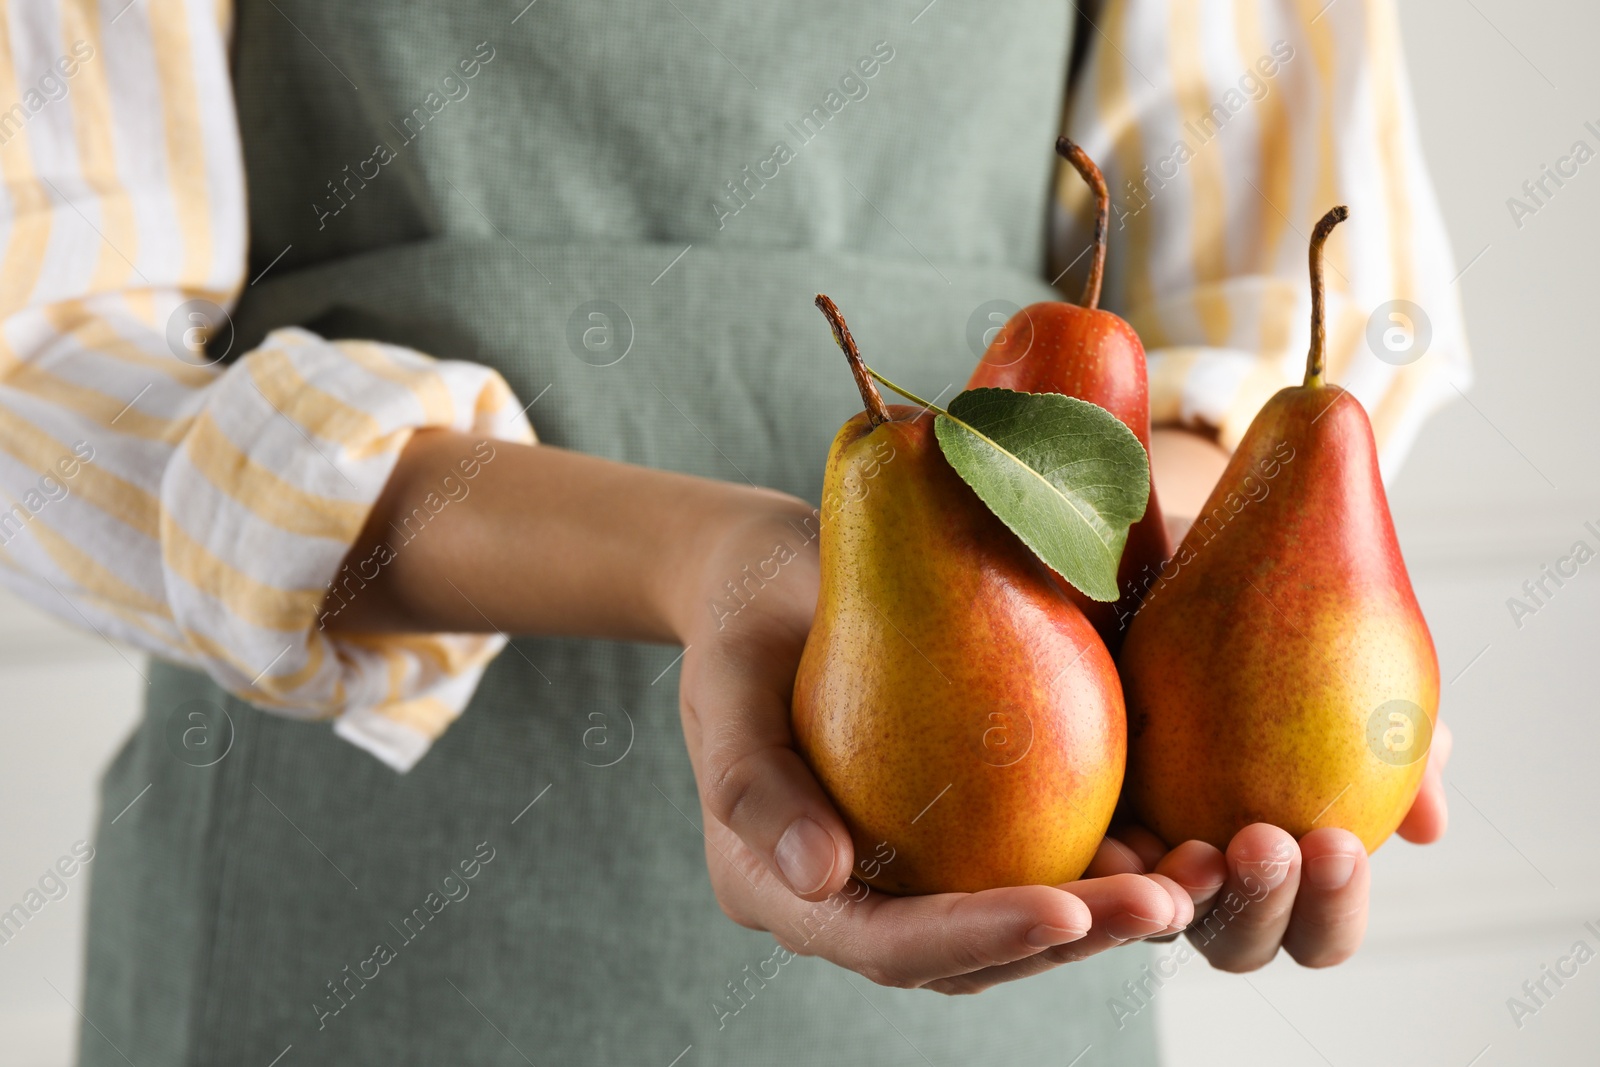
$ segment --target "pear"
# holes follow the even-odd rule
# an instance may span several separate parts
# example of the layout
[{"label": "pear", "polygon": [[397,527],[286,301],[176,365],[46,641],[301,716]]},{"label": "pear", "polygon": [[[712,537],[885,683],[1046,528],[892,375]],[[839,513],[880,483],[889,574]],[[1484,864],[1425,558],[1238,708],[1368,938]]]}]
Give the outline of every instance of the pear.
[{"label": "pear", "polygon": [[[1151,442],[1146,356],[1139,337],[1126,320],[1098,307],[1107,251],[1110,208],[1109,192],[1102,174],[1083,149],[1064,136],[1057,141],[1057,152],[1074,166],[1095,194],[1096,208],[1094,252],[1080,305],[1059,301],[1036,302],[1013,315],[995,335],[969,381],[968,388],[997,387],[1020,391],[1058,393],[1095,403],[1118,417],[1137,437],[1148,453]],[[1145,515],[1130,528],[1118,575],[1122,596],[1115,602],[1097,602],[1062,580],[1062,587],[1086,614],[1114,655],[1120,647],[1143,594],[1142,578],[1157,571],[1173,553],[1152,480]]]},{"label": "pear", "polygon": [[994,887],[1071,882],[1088,866],[1109,824],[1124,774],[1126,729],[1120,684],[1111,657],[1082,612],[1063,596],[1034,554],[987,508],[942,456],[928,411],[884,404],[833,302],[817,297],[854,372],[866,409],[841,427],[827,457],[821,514],[819,599],[796,679],[791,712],[796,744],[852,831],[857,856],[875,858],[858,872],[875,888],[901,894],[977,891]]},{"label": "pear", "polygon": [[1235,832],[1256,820],[1274,824],[1298,837],[1315,828],[1337,825],[1354,833],[1371,853],[1398,827],[1419,788],[1439,702],[1439,673],[1435,649],[1403,562],[1385,496],[1368,416],[1353,395],[1324,381],[1322,247],[1348,210],[1341,205],[1322,218],[1311,240],[1312,336],[1304,385],[1279,390],[1256,416],[1194,525],[1132,623],[1120,660],[1128,705],[1130,745],[1127,793],[1135,814],[1168,843],[1198,838],[1224,849]]}]

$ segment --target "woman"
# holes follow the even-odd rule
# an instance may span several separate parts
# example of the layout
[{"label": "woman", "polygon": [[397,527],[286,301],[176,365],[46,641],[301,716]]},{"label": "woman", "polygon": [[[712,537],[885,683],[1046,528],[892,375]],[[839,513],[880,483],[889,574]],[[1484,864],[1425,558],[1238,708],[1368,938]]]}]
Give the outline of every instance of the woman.
[{"label": "woman", "polygon": [[[833,1],[760,12],[715,0],[660,5],[158,0],[113,11],[67,0],[10,11],[6,61],[20,104],[0,119],[7,189],[0,483],[14,504],[0,575],[40,606],[154,653],[145,720],[106,775],[94,871],[83,1063],[872,1062],[1153,1062],[1151,957],[1123,943],[1173,934],[1232,898],[1250,900],[1201,951],[1227,970],[1260,967],[1282,946],[1310,966],[1346,958],[1364,928],[1368,861],[1351,834],[1247,828],[1226,852],[1119,830],[1081,883],[917,900],[860,894],[849,836],[787,739],[787,697],[816,596],[816,550],[803,534],[828,441],[855,403],[810,294],[836,296],[877,366],[932,393],[965,381],[995,305],[1044,299],[1086,241],[1075,178],[1059,187],[1049,148],[1065,127],[1105,164],[1118,202],[1108,303],[1128,316],[1150,346],[1157,480],[1171,512],[1192,515],[1262,397],[1291,380],[1303,346],[1303,221],[1338,200],[1355,208],[1347,242],[1334,248],[1334,374],[1366,402],[1392,466],[1465,359],[1445,243],[1410,124],[1392,4],[1215,4],[1122,0],[1075,19],[1055,3],[868,11]],[[1399,368],[1364,350],[1366,316],[1394,296],[1433,314],[1432,354]],[[1441,746],[1403,835],[1424,842],[1442,832]],[[775,579],[729,591],[780,543],[795,554]],[[960,1002],[873,984],[961,992],[1001,988]],[[29,487],[46,475],[65,488],[35,509]]]}]

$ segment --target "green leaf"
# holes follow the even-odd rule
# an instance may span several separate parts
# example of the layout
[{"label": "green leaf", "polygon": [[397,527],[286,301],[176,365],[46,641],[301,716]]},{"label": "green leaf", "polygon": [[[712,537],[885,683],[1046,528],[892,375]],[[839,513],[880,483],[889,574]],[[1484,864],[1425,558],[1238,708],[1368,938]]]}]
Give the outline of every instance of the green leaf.
[{"label": "green leaf", "polygon": [[935,432],[945,457],[990,509],[1049,566],[1087,596],[1099,601],[1118,600],[1117,570],[1130,527],[1146,510],[1150,479],[1147,453],[1135,435],[1111,413],[1089,402],[1056,394],[1034,394],[982,387],[959,394],[936,419]]}]

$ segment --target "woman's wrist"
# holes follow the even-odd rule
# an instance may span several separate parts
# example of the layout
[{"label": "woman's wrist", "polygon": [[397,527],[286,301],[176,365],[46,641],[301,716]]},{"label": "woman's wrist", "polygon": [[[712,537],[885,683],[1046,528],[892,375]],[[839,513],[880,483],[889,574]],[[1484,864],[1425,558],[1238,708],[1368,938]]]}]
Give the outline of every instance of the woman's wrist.
[{"label": "woman's wrist", "polygon": [[689,520],[677,541],[678,554],[674,563],[662,569],[660,610],[677,643],[687,645],[708,628],[721,629],[730,610],[729,585],[738,593],[746,568],[759,569],[781,542],[789,552],[799,553],[814,536],[815,510],[797,497],[771,490],[707,481],[712,500]]},{"label": "woman's wrist", "polygon": [[1152,431],[1150,457],[1155,485],[1175,546],[1202,509],[1229,460],[1229,453],[1206,434],[1177,427],[1158,427]]}]

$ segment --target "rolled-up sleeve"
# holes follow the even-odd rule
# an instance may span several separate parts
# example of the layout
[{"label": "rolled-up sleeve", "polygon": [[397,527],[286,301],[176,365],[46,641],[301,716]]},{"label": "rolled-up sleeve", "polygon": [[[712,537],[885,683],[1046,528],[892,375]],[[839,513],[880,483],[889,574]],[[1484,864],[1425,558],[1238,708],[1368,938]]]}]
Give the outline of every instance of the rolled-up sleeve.
[{"label": "rolled-up sleeve", "polygon": [[[325,630],[326,620],[380,574],[386,557],[345,562],[404,446],[419,428],[449,428],[480,437],[478,449],[463,460],[461,487],[494,456],[494,442],[534,440],[522,407],[496,372],[472,363],[435,359],[396,345],[324,339],[298,328],[281,329],[226,366],[208,364],[187,324],[192,301],[227,308],[245,285],[244,181],[227,68],[227,5],[187,1],[126,7],[112,19],[93,5],[70,2],[13,5],[0,20],[0,85],[20,87],[20,104],[0,120],[0,582],[45,610],[151,654],[201,669],[239,697],[289,717],[334,721],[337,732],[400,770],[409,769],[461,712],[504,637],[472,634],[348,635]],[[386,544],[385,553],[404,552],[404,529]],[[462,490],[436,493],[440,513]]]}]

